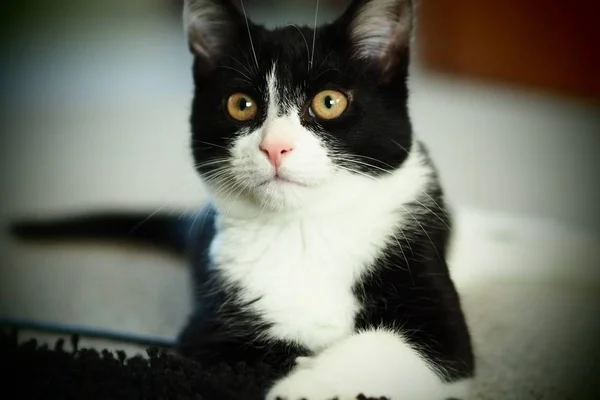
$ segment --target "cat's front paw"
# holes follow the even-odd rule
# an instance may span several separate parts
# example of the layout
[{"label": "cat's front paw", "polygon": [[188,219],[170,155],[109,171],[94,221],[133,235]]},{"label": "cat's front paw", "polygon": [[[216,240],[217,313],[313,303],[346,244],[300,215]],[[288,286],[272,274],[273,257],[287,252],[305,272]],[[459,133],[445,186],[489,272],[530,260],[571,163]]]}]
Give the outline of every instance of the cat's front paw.
[{"label": "cat's front paw", "polygon": [[266,400],[358,400],[360,393],[347,393],[344,388],[338,387],[332,383],[320,378],[313,370],[307,369],[300,369],[279,381],[268,393]]},{"label": "cat's front paw", "polygon": [[321,381],[309,370],[304,370],[300,369],[276,383],[274,387],[268,393],[266,400],[339,400],[334,388]]}]

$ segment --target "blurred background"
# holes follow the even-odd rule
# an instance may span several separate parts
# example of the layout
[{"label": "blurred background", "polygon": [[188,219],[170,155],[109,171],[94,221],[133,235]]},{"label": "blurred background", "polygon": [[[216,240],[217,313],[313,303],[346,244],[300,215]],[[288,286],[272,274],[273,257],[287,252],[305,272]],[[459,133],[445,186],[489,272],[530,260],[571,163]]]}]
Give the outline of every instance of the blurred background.
[{"label": "blurred background", "polygon": [[[554,0],[486,2],[474,0],[421,0],[418,11],[419,21],[411,86],[414,94],[411,103],[416,131],[427,141],[442,171],[451,198],[455,203],[557,219],[592,231],[600,228],[600,190],[596,190],[600,160],[596,155],[600,147],[600,80],[596,72],[600,69],[598,1],[574,0],[566,8],[563,2]],[[184,153],[191,88],[190,62],[180,22],[181,0],[91,0],[83,2],[74,0],[2,1],[0,84],[2,119],[2,191],[24,211],[32,210],[41,190],[54,186],[55,192],[43,192],[48,208],[56,195],[62,209],[81,205],[81,195],[90,201],[149,201],[145,180],[152,179],[156,190],[192,172]],[[315,1],[245,0],[249,16],[270,26],[292,21],[313,25]],[[320,5],[319,22],[331,21],[349,1],[345,0],[323,0]],[[67,173],[66,168],[81,157],[88,165]],[[128,157],[129,143],[137,141],[138,158]],[[110,150],[111,170],[97,163],[106,160],[106,150]],[[103,190],[101,182],[110,176],[110,190]],[[144,174],[149,166],[155,166],[151,179]],[[113,169],[123,170],[118,175],[110,174]],[[86,198],[90,190],[99,195]],[[177,175],[170,170],[180,166]]]},{"label": "blurred background", "polygon": [[[531,0],[525,1],[421,0],[417,10],[418,22],[410,84],[412,92],[410,103],[416,133],[426,142],[437,164],[451,204],[459,210],[472,209],[469,234],[479,238],[489,234],[506,241],[502,229],[509,229],[522,242],[478,251],[482,260],[491,265],[526,270],[528,266],[512,262],[524,258],[535,264],[554,263],[566,274],[576,265],[598,269],[597,237],[600,233],[600,76],[600,3],[595,0]],[[0,223],[22,215],[63,213],[106,208],[166,209],[181,212],[198,208],[206,198],[193,169],[188,147],[188,121],[192,89],[191,62],[181,26],[181,0],[3,0],[0,4]],[[0,237],[0,315],[85,324],[171,337],[177,332],[189,310],[186,272],[163,255],[93,247],[46,247],[17,245],[3,233]],[[313,25],[316,1],[244,0],[250,18],[270,26],[292,23]],[[349,1],[320,0],[319,24],[335,18]],[[520,221],[533,218],[548,224],[528,231]],[[543,236],[548,227],[560,226],[564,236]],[[473,257],[473,244],[465,241],[463,253]],[[565,240],[586,237],[567,249]]]}]

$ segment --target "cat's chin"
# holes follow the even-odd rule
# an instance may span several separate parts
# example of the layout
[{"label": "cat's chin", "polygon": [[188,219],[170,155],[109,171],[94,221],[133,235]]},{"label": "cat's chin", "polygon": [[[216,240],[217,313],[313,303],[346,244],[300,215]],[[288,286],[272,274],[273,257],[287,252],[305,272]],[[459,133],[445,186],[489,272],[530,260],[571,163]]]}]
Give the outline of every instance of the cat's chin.
[{"label": "cat's chin", "polygon": [[260,187],[270,187],[274,189],[281,189],[287,186],[294,186],[307,187],[312,186],[306,183],[296,180],[282,176],[276,176],[276,177],[266,180],[258,185]]},{"label": "cat's chin", "polygon": [[266,209],[277,212],[290,211],[300,209],[305,203],[305,199],[308,193],[311,189],[311,185],[306,183],[283,177],[276,177],[261,183],[252,189],[253,198],[257,205],[262,209]]}]

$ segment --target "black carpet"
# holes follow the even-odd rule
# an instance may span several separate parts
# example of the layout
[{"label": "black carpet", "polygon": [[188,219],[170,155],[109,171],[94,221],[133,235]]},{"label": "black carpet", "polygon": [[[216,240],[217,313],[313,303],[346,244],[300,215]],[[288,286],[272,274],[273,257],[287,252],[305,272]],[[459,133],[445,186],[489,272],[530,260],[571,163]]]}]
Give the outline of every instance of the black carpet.
[{"label": "black carpet", "polygon": [[[264,399],[265,390],[276,377],[276,372],[265,364],[249,366],[242,363],[235,365],[203,365],[156,348],[147,349],[148,360],[139,356],[127,358],[124,352],[97,351],[93,349],[78,348],[78,337],[69,338],[74,350],[65,350],[65,340],[58,340],[54,347],[40,344],[34,339],[19,344],[17,330],[1,330],[0,335],[0,360],[3,378],[3,392],[10,398],[78,399],[93,400],[177,399],[244,400]],[[357,399],[369,400],[360,395]],[[311,400],[327,400],[323,399],[306,399]]]}]

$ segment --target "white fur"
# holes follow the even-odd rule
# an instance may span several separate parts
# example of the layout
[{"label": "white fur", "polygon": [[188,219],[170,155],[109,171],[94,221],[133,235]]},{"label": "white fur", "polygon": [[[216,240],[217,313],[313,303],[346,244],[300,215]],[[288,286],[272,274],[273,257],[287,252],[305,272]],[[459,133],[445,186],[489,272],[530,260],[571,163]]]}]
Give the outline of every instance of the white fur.
[{"label": "white fur", "polygon": [[298,400],[304,398],[310,400],[321,400],[337,398],[341,400],[355,400],[358,394],[378,398],[384,396],[391,400],[443,400],[449,398],[463,398],[468,393],[471,382],[466,380],[450,384],[443,383],[436,374],[418,354],[404,342],[399,333],[383,330],[373,330],[352,335],[327,349],[312,359],[302,361],[289,376],[278,382],[268,393],[267,400],[274,400],[278,397],[288,400]]},{"label": "white fur", "polygon": [[392,45],[399,41],[408,43],[410,39],[412,14],[407,0],[372,0],[364,5],[358,12],[351,24],[351,36],[355,44],[355,55],[359,58],[382,58],[392,47]]},{"label": "white fur", "polygon": [[[276,115],[281,101],[276,92],[277,85],[274,70],[268,75],[268,116],[262,127],[253,132],[242,132],[231,150],[234,179],[244,184],[243,193],[233,197],[215,194],[214,201],[221,213],[216,222],[218,233],[210,250],[212,258],[228,283],[242,287],[240,300],[273,325],[266,334],[269,338],[289,340],[303,345],[319,355],[315,358],[301,360],[302,368],[278,385],[277,389],[291,395],[302,394],[307,387],[313,387],[311,394],[355,395],[379,387],[395,395],[438,393],[452,394],[453,386],[444,385],[417,352],[406,345],[399,334],[382,331],[354,335],[354,319],[360,308],[352,291],[353,284],[366,273],[387,244],[397,239],[396,235],[418,228],[418,224],[402,206],[421,195],[431,178],[431,172],[415,145],[403,166],[393,173],[377,179],[336,169],[330,160],[324,142],[300,124],[298,108],[292,108],[283,116]],[[259,149],[260,140],[274,130],[284,131],[296,140],[296,147],[283,161],[282,173],[306,186],[277,182],[260,183],[274,177],[275,170]],[[350,363],[356,356],[364,359]],[[351,386],[346,380],[352,376]]]}]

